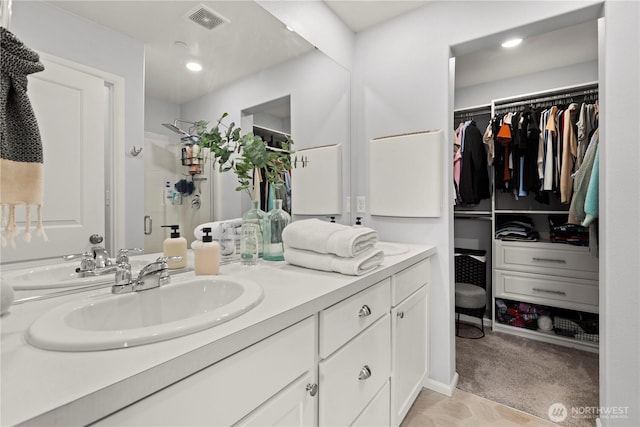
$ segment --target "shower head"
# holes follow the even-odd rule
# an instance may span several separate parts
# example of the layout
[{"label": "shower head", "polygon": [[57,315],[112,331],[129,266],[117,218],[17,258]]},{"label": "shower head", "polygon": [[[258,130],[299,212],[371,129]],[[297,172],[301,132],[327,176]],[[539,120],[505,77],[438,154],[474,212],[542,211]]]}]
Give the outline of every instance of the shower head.
[{"label": "shower head", "polygon": [[162,125],[172,131],[183,136],[188,136],[189,134],[178,127],[177,128],[176,124],[163,123]]},{"label": "shower head", "polygon": [[[171,124],[167,123],[163,123],[162,125],[167,128],[176,133],[182,136],[183,138],[192,136],[197,124],[193,122],[177,119]],[[188,132],[183,130],[179,127],[177,125],[178,122],[187,124],[191,125]]]}]

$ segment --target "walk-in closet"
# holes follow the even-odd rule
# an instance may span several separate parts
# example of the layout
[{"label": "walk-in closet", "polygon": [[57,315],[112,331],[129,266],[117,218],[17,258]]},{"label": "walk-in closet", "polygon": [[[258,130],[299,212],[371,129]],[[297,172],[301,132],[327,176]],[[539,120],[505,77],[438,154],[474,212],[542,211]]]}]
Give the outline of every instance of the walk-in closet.
[{"label": "walk-in closet", "polygon": [[[458,387],[546,419],[548,410],[555,402],[570,407],[598,405],[599,291],[598,168],[599,147],[598,18],[575,17],[571,25],[548,22],[536,29],[531,27],[516,29],[504,34],[505,39],[519,36],[523,39],[517,48],[487,47],[485,41],[471,41],[454,48],[455,89],[451,148],[453,154],[454,218],[456,297],[456,336]],[[594,419],[572,417],[562,425],[593,426]]]}]

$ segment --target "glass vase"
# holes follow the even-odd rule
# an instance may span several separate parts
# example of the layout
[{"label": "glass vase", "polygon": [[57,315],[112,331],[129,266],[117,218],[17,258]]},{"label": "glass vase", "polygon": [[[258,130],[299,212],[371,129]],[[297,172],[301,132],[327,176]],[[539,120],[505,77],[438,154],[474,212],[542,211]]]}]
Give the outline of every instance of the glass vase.
[{"label": "glass vase", "polygon": [[266,217],[266,213],[259,208],[260,200],[252,200],[252,208],[244,214],[242,218],[241,235],[241,264],[246,265],[255,265],[258,258],[263,256],[263,230]]},{"label": "glass vase", "polygon": [[287,212],[282,209],[282,200],[277,198],[274,202],[274,208],[270,211],[267,214],[264,230],[264,259],[270,261],[280,261],[284,260],[284,247],[282,239],[282,231],[291,221],[291,217]]}]

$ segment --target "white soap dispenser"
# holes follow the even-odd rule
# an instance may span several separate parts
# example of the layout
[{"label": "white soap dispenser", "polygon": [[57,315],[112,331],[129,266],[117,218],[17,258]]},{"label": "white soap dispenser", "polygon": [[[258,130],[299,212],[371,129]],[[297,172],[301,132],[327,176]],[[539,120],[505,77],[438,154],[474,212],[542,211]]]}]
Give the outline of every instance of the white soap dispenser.
[{"label": "white soap dispenser", "polygon": [[213,241],[210,227],[204,227],[202,230],[203,234],[202,241],[195,242],[194,249],[194,269],[196,275],[216,275],[219,273],[220,253],[220,245],[216,242]]},{"label": "white soap dispenser", "polygon": [[171,228],[170,238],[165,239],[163,243],[163,255],[166,257],[181,257],[181,261],[168,261],[167,265],[169,269],[177,269],[186,267],[187,261],[187,241],[184,237],[180,237],[179,229],[179,225],[163,225],[163,227]]}]

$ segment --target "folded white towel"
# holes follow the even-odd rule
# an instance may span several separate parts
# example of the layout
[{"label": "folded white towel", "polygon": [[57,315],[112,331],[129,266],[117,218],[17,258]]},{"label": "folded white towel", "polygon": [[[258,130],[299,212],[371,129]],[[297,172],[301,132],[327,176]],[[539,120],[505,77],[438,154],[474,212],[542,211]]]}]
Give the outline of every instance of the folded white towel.
[{"label": "folded white towel", "polygon": [[375,230],[365,227],[353,227],[320,220],[315,218],[292,222],[283,231],[282,236],[284,244],[292,248],[308,250],[323,254],[333,254],[342,257],[353,257],[365,252],[374,247],[378,240],[378,235]]},{"label": "folded white towel", "polygon": [[194,230],[194,235],[195,239],[201,241],[204,234],[201,230],[206,227],[210,227],[212,231],[211,234],[215,241],[220,239],[222,232],[222,225],[227,224],[234,228],[236,227],[240,227],[242,223],[242,218],[237,218],[228,220],[204,223],[197,226]]},{"label": "folded white towel", "polygon": [[341,257],[331,254],[323,254],[289,247],[285,247],[284,256],[286,262],[297,266],[324,271],[335,272],[347,275],[360,275],[368,273],[378,267],[384,260],[384,251],[373,248],[354,257]]}]

